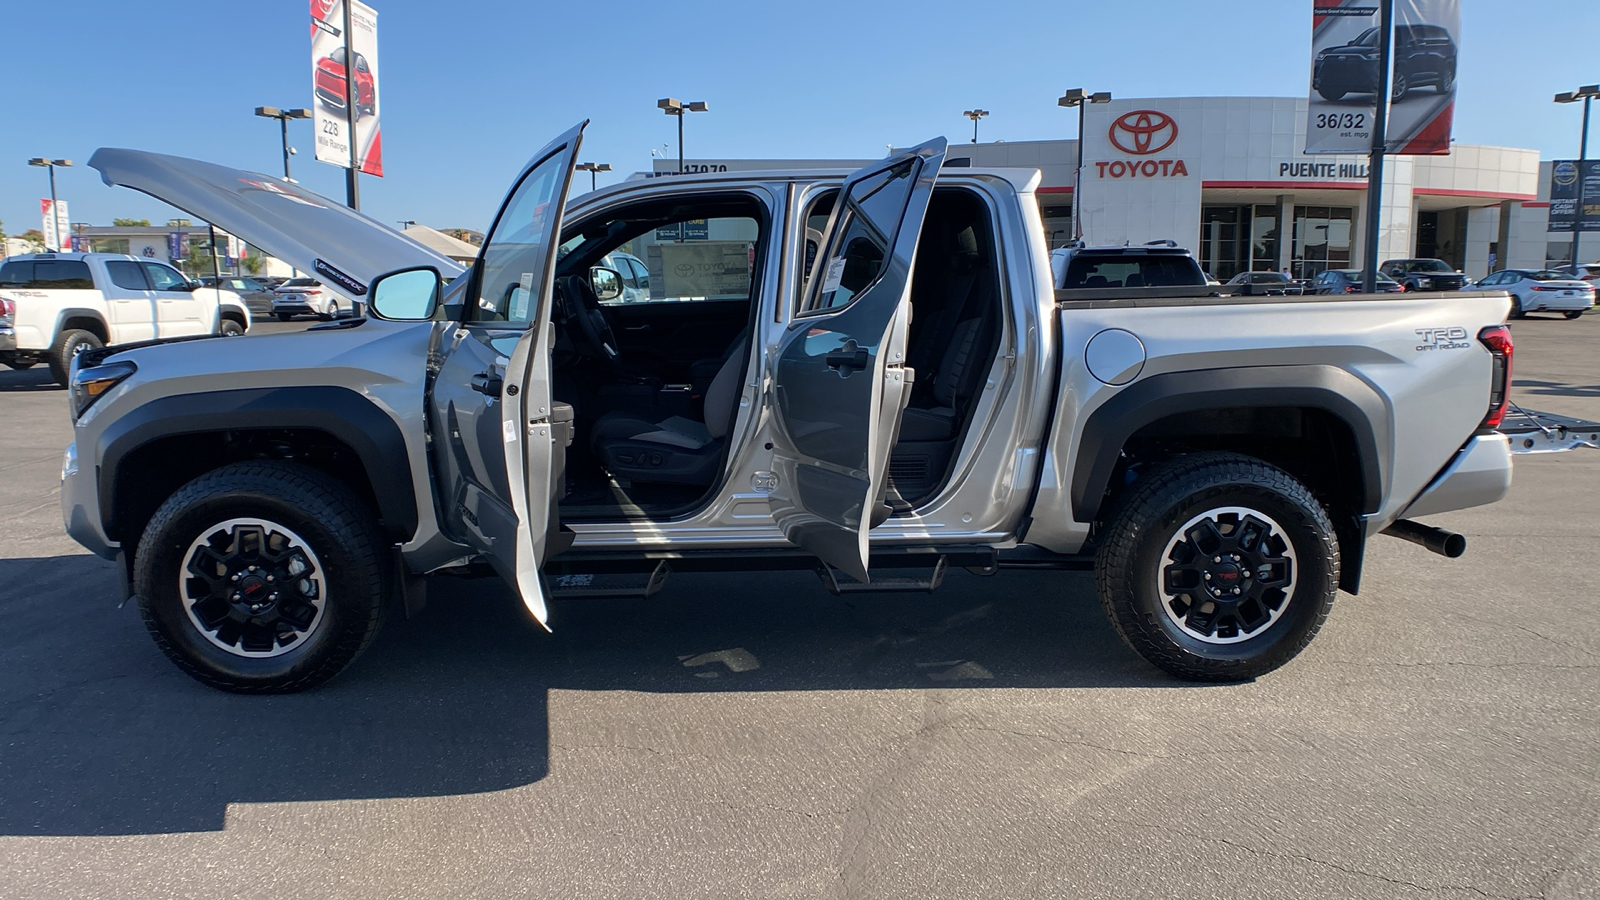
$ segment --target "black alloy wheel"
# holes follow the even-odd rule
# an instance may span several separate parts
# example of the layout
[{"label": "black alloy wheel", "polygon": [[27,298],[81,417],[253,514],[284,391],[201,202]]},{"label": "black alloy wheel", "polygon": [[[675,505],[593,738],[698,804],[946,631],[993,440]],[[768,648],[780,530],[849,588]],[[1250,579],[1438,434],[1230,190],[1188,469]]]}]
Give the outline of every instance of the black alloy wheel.
[{"label": "black alloy wheel", "polygon": [[1196,453],[1150,468],[1134,484],[1105,529],[1096,564],[1097,586],[1107,615],[1124,640],[1151,663],[1180,678],[1199,681],[1239,681],[1261,676],[1287,663],[1312,640],[1331,609],[1339,578],[1339,546],[1327,512],[1305,486],[1282,470],[1254,458],[1229,453]]},{"label": "black alloy wheel", "polygon": [[162,650],[186,673],[212,687],[235,692],[290,692],[315,686],[339,674],[371,642],[381,623],[387,578],[382,539],[371,513],[351,490],[325,473],[294,463],[271,461],[232,464],[209,472],[181,488],[158,509],[139,542],[134,577],[138,601],[146,626]]}]

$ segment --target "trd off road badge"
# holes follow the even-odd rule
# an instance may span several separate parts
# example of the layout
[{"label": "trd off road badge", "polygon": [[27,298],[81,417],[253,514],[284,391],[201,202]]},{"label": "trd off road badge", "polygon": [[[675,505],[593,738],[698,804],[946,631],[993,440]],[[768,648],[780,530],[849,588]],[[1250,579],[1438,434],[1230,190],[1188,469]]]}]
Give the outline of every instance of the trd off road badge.
[{"label": "trd off road badge", "polygon": [[1443,327],[1439,328],[1415,329],[1415,333],[1419,336],[1419,343],[1415,349],[1421,351],[1466,349],[1471,346],[1467,339],[1467,331],[1461,327]]}]

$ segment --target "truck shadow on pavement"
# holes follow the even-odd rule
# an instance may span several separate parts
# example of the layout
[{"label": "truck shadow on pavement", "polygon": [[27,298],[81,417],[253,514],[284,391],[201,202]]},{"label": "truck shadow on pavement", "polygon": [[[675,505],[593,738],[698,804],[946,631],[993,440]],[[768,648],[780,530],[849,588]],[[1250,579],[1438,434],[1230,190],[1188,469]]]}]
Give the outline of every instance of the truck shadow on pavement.
[{"label": "truck shadow on pavement", "polygon": [[1555,381],[1547,381],[1517,378],[1514,382],[1514,387],[1518,391],[1536,395],[1593,398],[1600,398],[1600,384],[1578,385]]},{"label": "truck shadow on pavement", "polygon": [[0,835],[114,835],[221,830],[229,803],[444,796],[514,788],[543,779],[549,766],[548,691],[704,692],[1178,686],[1127,650],[1104,620],[1087,573],[1010,572],[987,579],[956,572],[936,594],[830,597],[810,574],[679,575],[651,600],[554,602],[551,635],[534,625],[516,600],[495,580],[437,580],[427,609],[409,621],[393,616],[373,647],[345,674],[322,688],[287,696],[236,696],[208,689],[179,672],[156,649],[133,606],[114,610],[115,574],[110,564],[90,556],[0,560],[0,613],[10,625],[0,651]]},{"label": "truck shadow on pavement", "polygon": [[0,366],[0,393],[46,392],[66,390],[54,381],[47,366],[41,363],[26,370],[14,370]]}]

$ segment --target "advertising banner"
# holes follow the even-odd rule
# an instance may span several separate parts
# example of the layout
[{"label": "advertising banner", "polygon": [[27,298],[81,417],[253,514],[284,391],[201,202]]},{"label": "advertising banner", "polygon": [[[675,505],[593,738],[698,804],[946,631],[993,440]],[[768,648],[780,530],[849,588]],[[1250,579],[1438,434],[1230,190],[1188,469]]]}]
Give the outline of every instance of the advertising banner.
[{"label": "advertising banner", "polygon": [[42,225],[41,231],[46,249],[52,251],[63,251],[72,249],[70,222],[67,200],[53,201],[47,198],[41,198],[40,203]]},{"label": "advertising banner", "polygon": [[[383,176],[376,24],[377,13],[357,0],[350,0],[351,34],[344,34],[345,0],[310,0],[311,25],[310,29],[314,98],[315,159],[341,167],[350,168],[352,129],[361,171],[374,176]],[[347,109],[346,69],[354,80],[355,109]]]},{"label": "advertising banner", "polygon": [[187,232],[172,231],[167,234],[168,245],[168,258],[175,261],[185,259],[189,252],[189,237]]},{"label": "advertising banner", "polygon": [[[1581,164],[1571,160],[1557,160],[1552,163],[1549,197],[1550,202],[1547,232],[1555,233],[1600,232],[1600,160],[1587,160]],[[1580,210],[1580,172],[1582,201]]]},{"label": "advertising banner", "polygon": [[[1379,0],[1313,0],[1312,58],[1307,131],[1306,154],[1370,152],[1381,76]],[[1394,30],[1392,48],[1392,84],[1386,133],[1386,151],[1391,154],[1448,155],[1455,96],[1455,78],[1460,42],[1460,0],[1394,0]]]}]

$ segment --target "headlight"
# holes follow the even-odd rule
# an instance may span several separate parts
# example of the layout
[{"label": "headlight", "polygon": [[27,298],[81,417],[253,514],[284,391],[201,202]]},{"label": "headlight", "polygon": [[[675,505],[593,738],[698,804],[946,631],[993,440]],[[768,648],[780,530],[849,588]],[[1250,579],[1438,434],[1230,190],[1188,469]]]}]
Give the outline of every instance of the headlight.
[{"label": "headlight", "polygon": [[130,360],[124,360],[84,369],[77,370],[73,378],[71,387],[74,415],[74,419],[80,417],[92,404],[116,385],[137,371],[136,365]]}]

